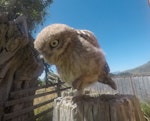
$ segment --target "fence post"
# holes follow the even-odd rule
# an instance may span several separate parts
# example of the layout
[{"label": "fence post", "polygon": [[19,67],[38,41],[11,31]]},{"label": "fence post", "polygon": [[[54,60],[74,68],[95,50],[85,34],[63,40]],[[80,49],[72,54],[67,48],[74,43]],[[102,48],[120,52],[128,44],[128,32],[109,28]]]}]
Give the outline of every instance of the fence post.
[{"label": "fence post", "polygon": [[61,86],[62,85],[58,82],[56,86],[57,86],[57,96],[60,97],[61,95],[61,90],[60,92]]},{"label": "fence post", "polygon": [[74,98],[71,96],[67,96],[59,98],[58,98],[54,101],[53,120],[54,121],[145,121],[144,116],[141,110],[138,99],[134,96],[130,95],[104,95],[98,96],[100,95],[94,96],[82,95],[84,96],[77,97],[76,101],[73,103],[72,99]]}]

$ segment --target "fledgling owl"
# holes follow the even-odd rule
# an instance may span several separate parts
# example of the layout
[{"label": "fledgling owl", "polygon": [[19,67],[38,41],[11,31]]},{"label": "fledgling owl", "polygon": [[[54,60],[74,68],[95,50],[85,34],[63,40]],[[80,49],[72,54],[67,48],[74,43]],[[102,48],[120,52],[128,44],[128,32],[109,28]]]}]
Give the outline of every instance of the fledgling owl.
[{"label": "fledgling owl", "polygon": [[55,64],[61,79],[73,86],[73,88],[77,89],[77,90],[81,91],[86,87],[91,84],[97,81],[101,82],[102,83],[107,84],[114,89],[116,89],[116,85],[109,75],[109,67],[107,63],[101,48],[100,47],[95,37],[92,32],[85,30],[79,30],[75,29],[63,24],[53,24],[43,29],[38,35],[34,43],[35,48],[39,51],[39,53],[43,55],[44,59],[50,64]]}]

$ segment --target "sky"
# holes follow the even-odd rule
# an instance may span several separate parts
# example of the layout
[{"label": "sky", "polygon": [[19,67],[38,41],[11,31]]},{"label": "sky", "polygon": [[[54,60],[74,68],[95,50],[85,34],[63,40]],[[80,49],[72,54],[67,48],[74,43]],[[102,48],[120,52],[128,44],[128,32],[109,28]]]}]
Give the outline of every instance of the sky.
[{"label": "sky", "polygon": [[66,24],[74,28],[79,29],[85,29],[89,30],[93,32],[102,48],[105,53],[105,56],[108,63],[112,72],[122,71],[134,68],[143,64],[150,61],[150,8],[148,4],[147,0],[62,0],[55,0],[47,10],[50,13],[46,17],[45,21],[43,26],[39,26],[34,36],[36,37],[39,32],[46,26],[56,23],[61,23]]}]

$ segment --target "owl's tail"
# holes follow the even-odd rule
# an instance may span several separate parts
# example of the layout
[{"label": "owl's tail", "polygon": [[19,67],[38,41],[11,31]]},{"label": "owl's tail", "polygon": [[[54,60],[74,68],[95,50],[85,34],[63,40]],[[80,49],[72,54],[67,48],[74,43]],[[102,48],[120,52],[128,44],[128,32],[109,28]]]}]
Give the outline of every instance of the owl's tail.
[{"label": "owl's tail", "polygon": [[112,89],[117,90],[117,88],[116,83],[110,78],[112,77],[107,76],[106,77],[100,78],[99,78],[98,82],[103,83],[109,85]]}]

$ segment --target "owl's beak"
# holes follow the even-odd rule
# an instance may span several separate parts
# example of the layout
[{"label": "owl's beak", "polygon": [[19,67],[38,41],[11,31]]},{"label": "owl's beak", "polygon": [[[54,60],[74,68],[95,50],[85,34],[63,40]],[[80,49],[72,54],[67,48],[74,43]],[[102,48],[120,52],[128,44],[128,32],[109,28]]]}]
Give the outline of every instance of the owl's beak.
[{"label": "owl's beak", "polygon": [[44,62],[44,56],[42,55],[38,55],[38,58]]}]

